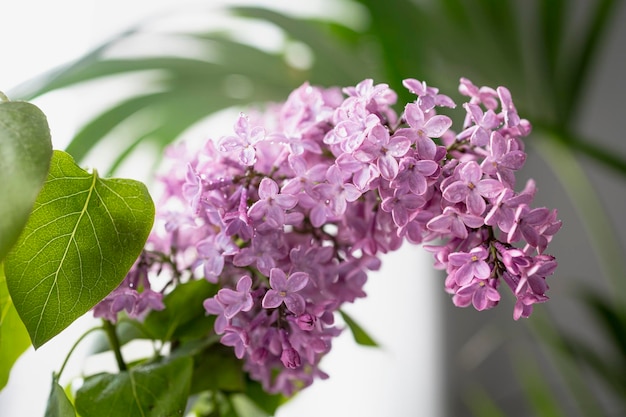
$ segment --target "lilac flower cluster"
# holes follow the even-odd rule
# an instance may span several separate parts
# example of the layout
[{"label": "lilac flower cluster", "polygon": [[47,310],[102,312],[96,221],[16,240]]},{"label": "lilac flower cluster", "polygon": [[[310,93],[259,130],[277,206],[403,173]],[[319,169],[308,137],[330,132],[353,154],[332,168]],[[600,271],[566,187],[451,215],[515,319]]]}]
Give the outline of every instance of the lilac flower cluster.
[{"label": "lilac flower cluster", "polygon": [[[224,345],[231,346],[251,377],[262,382],[266,391],[290,394],[325,374],[317,367],[322,356],[330,350],[332,340],[340,331],[334,322],[334,313],[345,303],[365,296],[363,288],[368,272],[380,268],[380,255],[398,248],[405,241],[423,245],[434,254],[436,267],[447,271],[445,286],[456,306],[473,306],[479,310],[491,308],[500,300],[499,285],[505,283],[517,300],[513,318],[528,317],[534,304],[547,300],[545,278],[554,272],[557,262],[544,251],[561,224],[555,210],[530,207],[536,188],[531,180],[521,192],[515,192],[515,172],[523,166],[526,156],[521,138],[531,132],[529,122],[519,117],[507,88],[479,88],[463,78],[458,91],[467,98],[465,120],[459,134],[451,130],[452,119],[435,111],[439,107],[455,108],[454,100],[422,82],[409,78],[402,83],[417,99],[406,105],[400,115],[393,109],[398,95],[386,85],[366,80],[351,88],[322,89],[305,84],[292,93],[284,104],[271,107],[261,115],[241,115],[234,126],[234,134],[205,144],[199,151],[180,145],[168,149],[169,166],[162,177],[164,196],[157,213],[157,224],[146,248],[162,257],[153,257],[152,271],[168,266],[179,280],[183,271],[220,285],[217,294],[203,302],[208,315],[216,315],[215,330]],[[123,284],[96,309],[97,315],[108,317],[125,307],[129,312],[162,307],[152,295],[149,303],[127,296],[134,289]],[[141,274],[143,264],[139,263],[130,276]]]}]

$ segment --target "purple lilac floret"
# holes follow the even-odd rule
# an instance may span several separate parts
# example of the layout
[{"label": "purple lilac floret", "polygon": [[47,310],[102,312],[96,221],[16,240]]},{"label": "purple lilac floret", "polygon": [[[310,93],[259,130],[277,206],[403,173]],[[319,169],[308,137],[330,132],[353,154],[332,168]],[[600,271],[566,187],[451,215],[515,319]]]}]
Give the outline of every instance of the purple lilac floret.
[{"label": "purple lilac floret", "polygon": [[[530,122],[519,117],[507,88],[478,87],[462,78],[458,91],[469,99],[462,106],[467,116],[458,134],[451,130],[452,119],[436,113],[437,107],[456,107],[451,98],[420,81],[408,78],[402,84],[417,97],[398,115],[393,109],[398,95],[386,85],[367,80],[345,90],[320,88],[305,84],[292,93],[285,103],[256,116],[240,115],[234,126],[234,135],[206,143],[200,150],[179,144],[168,149],[167,164],[160,179],[163,190],[155,227],[143,254],[120,287],[95,308],[95,315],[114,321],[122,309],[135,318],[163,307],[161,296],[175,284],[190,279],[206,279],[220,287],[215,296],[203,301],[206,314],[216,316],[214,330],[244,363],[244,369],[268,391],[290,394],[327,375],[317,367],[340,331],[334,321],[334,313],[346,303],[365,296],[363,289],[369,271],[379,269],[381,254],[398,249],[404,240],[421,244],[434,255],[435,267],[446,272],[445,288],[455,305],[485,310],[498,305],[502,288],[508,288],[516,299],[513,318],[529,317],[535,304],[547,301],[546,277],[552,275],[558,263],[545,250],[561,225],[556,210],[530,207],[536,191],[532,179],[521,192],[515,191],[515,172],[523,167],[526,157],[521,139],[530,133]],[[148,277],[169,273],[171,279],[161,292],[152,291]]]}]

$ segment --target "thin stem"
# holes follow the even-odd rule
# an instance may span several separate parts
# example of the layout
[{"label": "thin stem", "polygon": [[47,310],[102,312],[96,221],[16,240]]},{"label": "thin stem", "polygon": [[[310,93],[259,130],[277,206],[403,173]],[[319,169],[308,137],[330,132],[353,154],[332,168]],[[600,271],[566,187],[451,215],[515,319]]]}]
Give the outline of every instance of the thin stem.
[{"label": "thin stem", "polygon": [[71,348],[66,357],[59,371],[56,375],[56,378],[59,379],[65,368],[68,362],[70,357],[80,342],[85,339],[88,335],[97,330],[103,330],[103,326],[98,326],[92,328],[88,330],[82,335],[80,336]]},{"label": "thin stem", "polygon": [[116,326],[111,322],[107,320],[103,320],[103,328],[105,331],[111,347],[116,359],[118,365],[119,371],[123,371],[127,370],[127,366],[122,356],[120,348],[120,344],[119,339],[116,332]]}]

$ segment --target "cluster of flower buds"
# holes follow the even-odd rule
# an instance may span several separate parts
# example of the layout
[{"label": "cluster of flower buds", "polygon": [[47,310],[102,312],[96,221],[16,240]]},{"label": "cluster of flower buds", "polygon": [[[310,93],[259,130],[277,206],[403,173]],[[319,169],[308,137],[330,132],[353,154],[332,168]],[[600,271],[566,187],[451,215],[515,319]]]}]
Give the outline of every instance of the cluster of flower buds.
[{"label": "cluster of flower buds", "polygon": [[[341,332],[334,323],[334,314],[343,304],[365,296],[363,288],[368,272],[380,268],[380,255],[398,248],[405,240],[422,245],[434,254],[436,267],[446,271],[445,287],[458,307],[473,305],[478,310],[490,309],[500,301],[499,285],[504,282],[517,300],[513,318],[528,317],[534,304],[547,300],[545,278],[556,269],[555,259],[544,251],[561,224],[555,210],[530,207],[535,193],[535,182],[529,181],[521,192],[515,191],[515,172],[523,166],[526,156],[521,138],[530,132],[529,122],[519,118],[507,88],[479,88],[463,78],[458,91],[467,98],[465,122],[459,133],[451,131],[452,119],[435,111],[439,107],[455,108],[453,99],[412,78],[402,83],[417,99],[406,105],[400,115],[393,109],[398,95],[386,85],[366,80],[353,87],[324,89],[305,84],[293,92],[284,104],[271,106],[261,114],[241,115],[234,126],[234,134],[205,144],[194,151],[180,144],[168,150],[168,167],[161,179],[164,191],[162,202],[158,206],[156,227],[149,240],[150,252],[161,256],[144,256],[131,272],[133,278],[164,267],[160,259],[167,259],[177,278],[184,272],[219,285],[219,291],[203,303],[208,315],[216,315],[215,330],[224,345],[231,346],[251,377],[262,382],[267,391],[289,394],[326,375],[317,367],[322,356],[330,350],[332,339]],[[97,308],[95,313],[108,318],[125,308],[132,315],[150,308],[162,308],[157,293],[134,297],[130,278]]]}]

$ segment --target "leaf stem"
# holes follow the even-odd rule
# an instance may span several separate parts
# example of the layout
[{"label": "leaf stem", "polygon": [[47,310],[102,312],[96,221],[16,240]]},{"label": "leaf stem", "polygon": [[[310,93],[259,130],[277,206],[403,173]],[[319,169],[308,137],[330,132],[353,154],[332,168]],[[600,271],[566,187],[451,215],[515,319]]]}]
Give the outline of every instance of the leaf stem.
[{"label": "leaf stem", "polygon": [[71,348],[66,356],[64,361],[59,371],[55,376],[55,379],[58,381],[66,366],[68,362],[70,357],[80,342],[85,339],[88,335],[97,330],[103,330],[103,326],[98,326],[91,328],[81,335],[74,344]]},{"label": "leaf stem", "polygon": [[122,356],[121,352],[120,343],[116,330],[116,326],[111,322],[103,319],[103,328],[106,333],[112,350],[115,356],[119,370],[120,371],[127,371],[127,366]]}]

